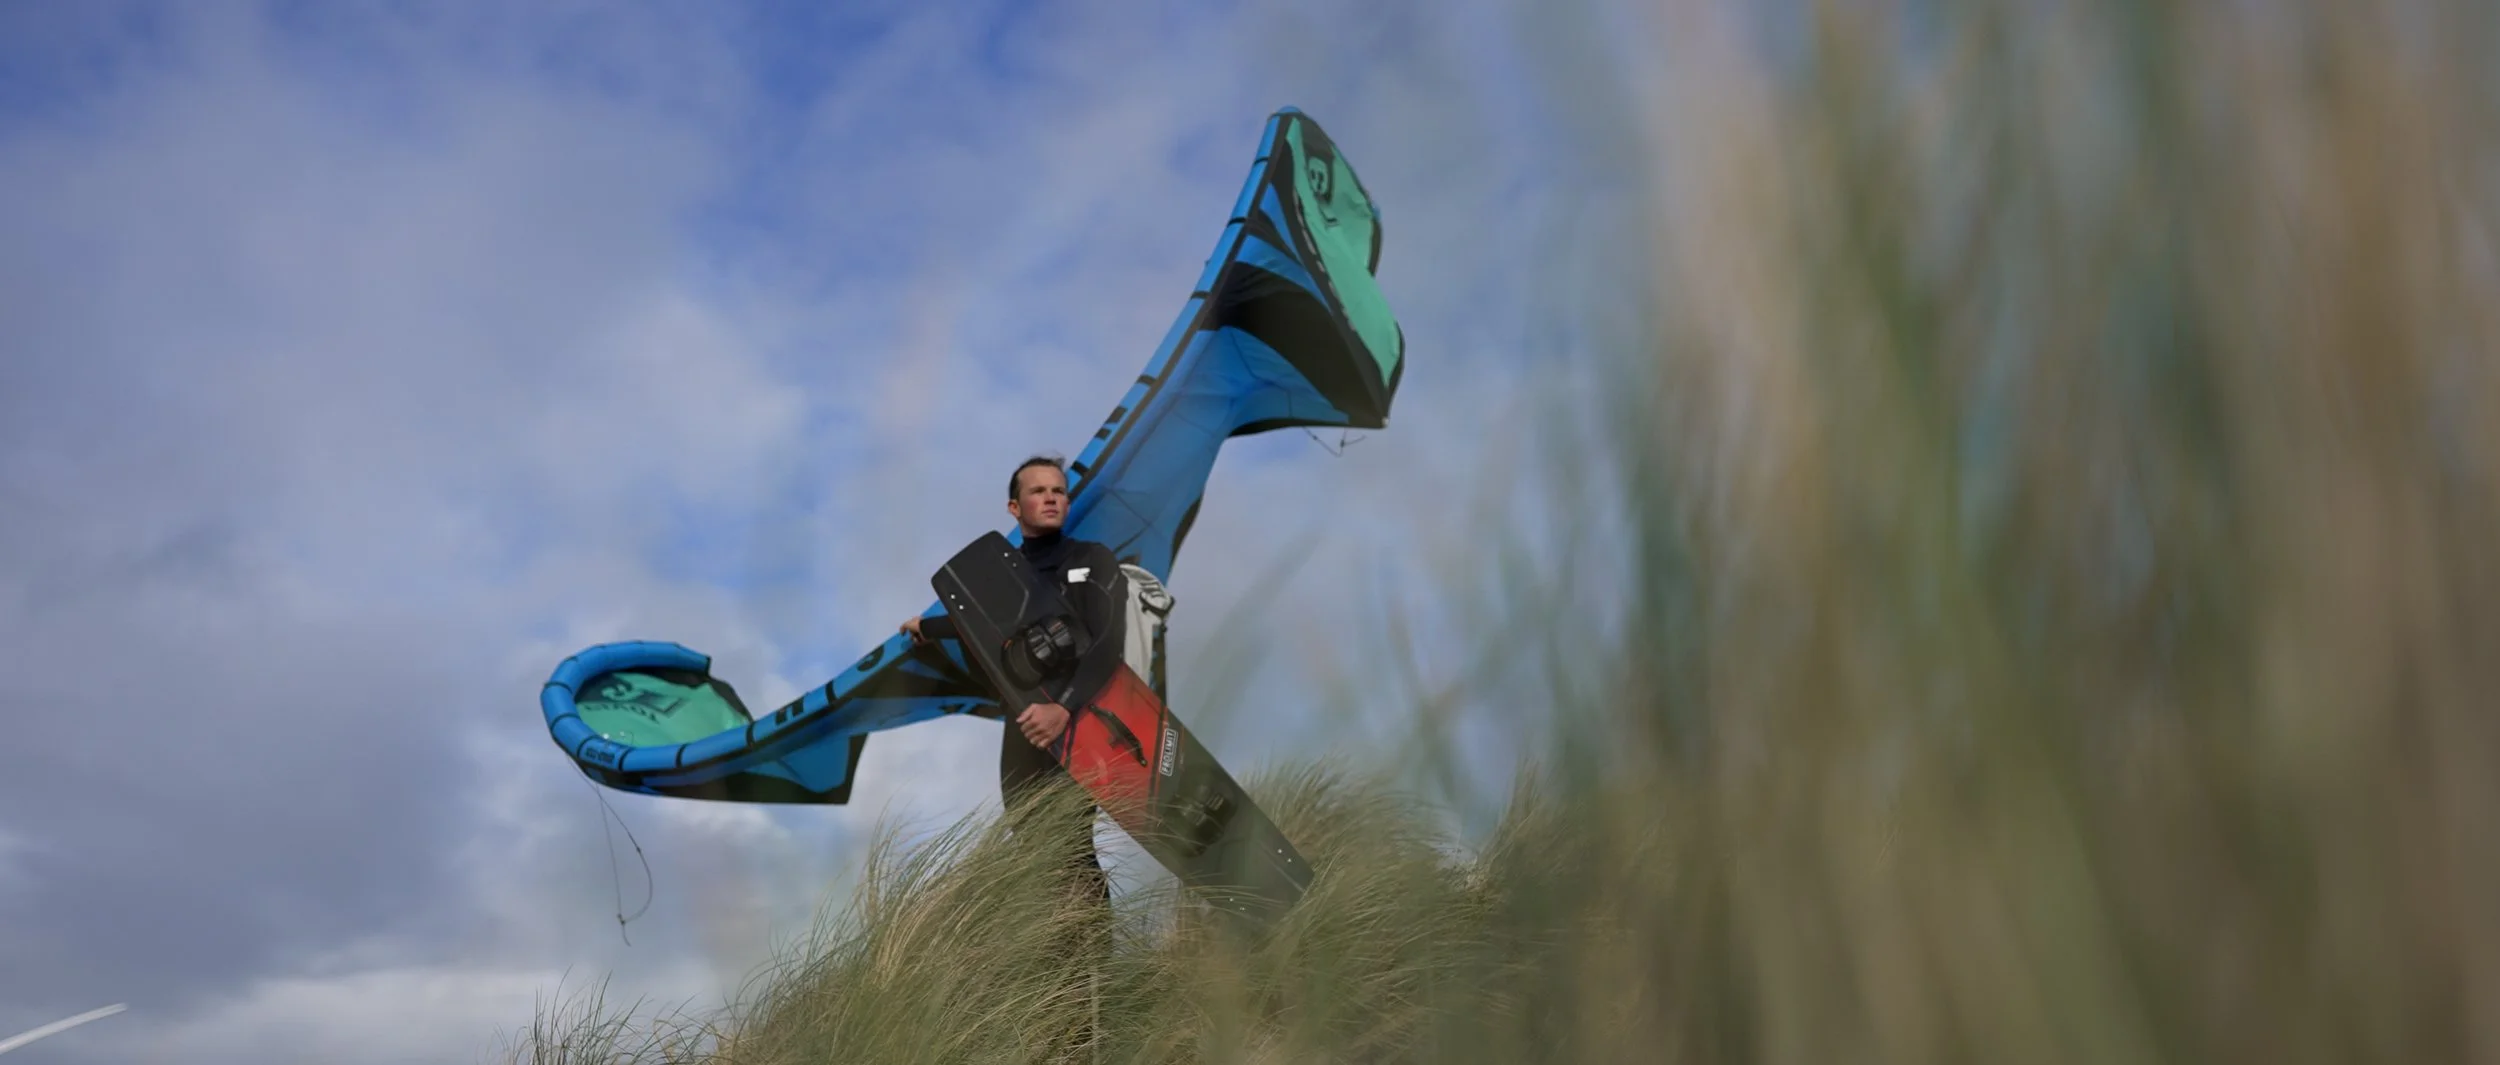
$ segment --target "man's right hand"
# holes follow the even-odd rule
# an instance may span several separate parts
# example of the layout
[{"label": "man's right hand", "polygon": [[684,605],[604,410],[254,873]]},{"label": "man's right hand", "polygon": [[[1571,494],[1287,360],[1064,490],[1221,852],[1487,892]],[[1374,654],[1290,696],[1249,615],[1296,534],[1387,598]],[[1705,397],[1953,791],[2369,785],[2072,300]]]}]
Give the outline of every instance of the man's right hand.
[{"label": "man's right hand", "polygon": [[922,617],[914,615],[901,624],[898,631],[908,634],[915,644],[925,643],[926,639],[921,632]]}]

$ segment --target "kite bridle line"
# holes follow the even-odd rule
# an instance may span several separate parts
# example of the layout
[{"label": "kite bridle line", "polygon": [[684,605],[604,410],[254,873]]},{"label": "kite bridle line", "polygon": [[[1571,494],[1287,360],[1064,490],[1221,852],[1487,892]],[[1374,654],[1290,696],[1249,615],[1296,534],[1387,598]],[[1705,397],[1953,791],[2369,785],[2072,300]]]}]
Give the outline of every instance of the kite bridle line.
[{"label": "kite bridle line", "polygon": [[1306,425],[1303,430],[1314,442],[1319,444],[1323,450],[1335,457],[1342,458],[1345,451],[1351,444],[1361,442],[1365,437],[1352,434],[1350,430],[1339,428],[1340,441],[1333,448]]},{"label": "kite bridle line", "polygon": [[[622,940],[630,947],[631,943],[625,929],[630,920],[637,919],[646,913],[654,898],[656,884],[646,856],[630,828],[608,803],[598,786],[586,776],[582,780],[591,790],[603,809],[603,839],[606,844],[611,862],[612,881],[616,898],[616,915]],[[623,912],[621,879],[611,832],[606,822],[611,819],[624,830],[643,868],[646,879],[646,900],[630,919]]]}]

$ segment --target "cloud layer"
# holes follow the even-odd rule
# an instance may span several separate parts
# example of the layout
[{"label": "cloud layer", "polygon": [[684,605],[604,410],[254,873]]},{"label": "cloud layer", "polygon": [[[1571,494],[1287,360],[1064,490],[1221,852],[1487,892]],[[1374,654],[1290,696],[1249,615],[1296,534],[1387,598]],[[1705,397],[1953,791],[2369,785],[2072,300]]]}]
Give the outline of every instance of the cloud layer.
[{"label": "cloud layer", "polygon": [[[18,1052],[41,1061],[469,1060],[559,987],[614,972],[616,994],[715,1002],[830,897],[880,814],[925,825],[994,803],[994,724],[945,721],[876,738],[852,809],[768,810],[606,797],[651,859],[650,881],[596,797],[546,741],[533,698],[548,667],[585,643],[635,635],[679,640],[713,653],[752,702],[770,704],[824,678],[928,600],[924,573],[964,538],[999,525],[998,475],[1028,450],[1075,451],[1162,335],[1216,234],[1267,111],[1294,102],[1328,125],[1388,211],[1383,280],[1414,354],[1395,424],[1335,457],[1296,433],[1231,446],[1176,578],[1179,680],[1238,769],[1367,734],[1324,699],[1319,669],[1249,670],[1354,646],[1384,601],[1426,604],[1442,560],[1467,565],[1474,516],[1518,497],[1537,472],[1514,458],[1540,431],[1523,396],[1572,374],[1589,339],[1553,336],[1551,302],[1570,282],[1540,265],[1571,244],[1601,263],[1616,163],[1586,132],[1550,125],[1500,12],[1306,7],[1142,19],[1115,5],[904,7],[841,16],[484,6],[416,16],[384,4],[212,10],[94,4],[9,14],[0,134],[0,542],[0,713],[14,728],[0,770],[0,1035],[122,1000],[132,1011]],[[611,911],[653,899],[625,947]]]}]

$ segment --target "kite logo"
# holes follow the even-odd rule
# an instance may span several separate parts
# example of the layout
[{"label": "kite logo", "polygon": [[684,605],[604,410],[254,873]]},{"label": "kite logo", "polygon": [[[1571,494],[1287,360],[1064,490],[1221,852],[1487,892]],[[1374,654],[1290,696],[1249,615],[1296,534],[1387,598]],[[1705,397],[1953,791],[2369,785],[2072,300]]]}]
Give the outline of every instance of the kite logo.
[{"label": "kite logo", "polygon": [[1329,228],[1336,228],[1340,221],[1329,208],[1333,203],[1333,185],[1334,169],[1332,156],[1315,153],[1304,156],[1305,179],[1311,191],[1316,211]]},{"label": "kite logo", "polygon": [[576,757],[620,770],[628,748],[607,738],[595,736],[580,747]]},{"label": "kite logo", "polygon": [[682,699],[657,690],[643,688],[620,678],[602,686],[593,702],[604,703],[617,710],[632,710],[647,719],[672,716],[682,703]]},{"label": "kite logo", "polygon": [[1159,761],[1159,774],[1165,778],[1172,775],[1176,753],[1177,729],[1168,726],[1163,730],[1162,745]]}]

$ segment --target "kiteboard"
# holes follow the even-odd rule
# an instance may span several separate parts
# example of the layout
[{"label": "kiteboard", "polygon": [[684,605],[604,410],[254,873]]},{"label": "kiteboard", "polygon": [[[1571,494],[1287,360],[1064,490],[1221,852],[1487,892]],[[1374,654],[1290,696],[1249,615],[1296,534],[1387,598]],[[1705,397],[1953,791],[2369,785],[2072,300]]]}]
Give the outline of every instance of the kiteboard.
[{"label": "kiteboard", "polygon": [[1047,702],[1070,708],[1069,723],[1049,751],[1138,844],[1215,909],[1264,924],[1296,902],[1311,883],[1310,868],[1284,834],[1124,660],[1097,684],[1077,667],[1093,637],[1065,600],[1003,535],[992,531],[963,548],[932,576],[932,586],[958,629],[963,654],[992,685],[1009,724],[1029,706]]}]

